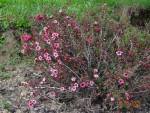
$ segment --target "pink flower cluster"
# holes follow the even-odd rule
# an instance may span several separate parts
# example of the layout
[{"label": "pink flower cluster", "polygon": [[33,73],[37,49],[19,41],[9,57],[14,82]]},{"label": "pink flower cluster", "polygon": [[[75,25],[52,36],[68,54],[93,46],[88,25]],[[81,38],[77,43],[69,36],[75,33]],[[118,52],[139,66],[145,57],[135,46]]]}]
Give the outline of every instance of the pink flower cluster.
[{"label": "pink flower cluster", "polygon": [[120,78],[118,81],[118,83],[121,84],[119,85],[124,84],[124,80]]},{"label": "pink flower cluster", "polygon": [[35,19],[37,20],[44,19],[44,16],[40,13],[37,14]]},{"label": "pink flower cluster", "polygon": [[125,96],[128,101],[131,97],[127,92],[125,92]]},{"label": "pink flower cluster", "polygon": [[122,51],[118,51],[116,52],[117,56],[120,56],[124,53]]},{"label": "pink flower cluster", "polygon": [[36,51],[40,51],[41,49],[40,45],[38,44],[40,43],[36,43],[35,45],[35,49]]},{"label": "pink flower cluster", "polygon": [[37,101],[35,100],[29,100],[27,103],[28,106],[31,107],[37,103]]},{"label": "pink flower cluster", "polygon": [[51,76],[56,78],[58,75],[58,70],[56,69],[51,68],[50,70],[51,74]]},{"label": "pink flower cluster", "polygon": [[94,69],[94,76],[93,74],[94,78],[98,78],[99,77],[97,73],[98,73],[98,70],[96,69]]},{"label": "pink flower cluster", "polygon": [[21,40],[24,41],[28,41],[32,36],[29,34],[22,34],[21,36]]}]

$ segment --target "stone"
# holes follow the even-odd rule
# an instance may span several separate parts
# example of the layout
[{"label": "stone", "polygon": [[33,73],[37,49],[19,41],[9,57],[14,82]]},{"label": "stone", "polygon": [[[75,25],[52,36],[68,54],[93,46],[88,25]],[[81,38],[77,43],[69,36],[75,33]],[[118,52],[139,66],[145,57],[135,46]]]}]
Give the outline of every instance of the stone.
[{"label": "stone", "polygon": [[36,107],[35,109],[34,107],[34,111],[38,111],[40,109]]},{"label": "stone", "polygon": [[16,110],[16,108],[12,106],[11,106],[7,109],[12,113],[14,113]]},{"label": "stone", "polygon": [[22,96],[22,97],[27,95],[28,91],[27,90],[23,90],[20,95]]},{"label": "stone", "polygon": [[11,113],[7,110],[3,110],[2,113]]},{"label": "stone", "polygon": [[57,110],[59,106],[55,104],[52,104],[51,106],[51,110]]},{"label": "stone", "polygon": [[21,113],[23,112],[19,109],[15,112],[17,113]]},{"label": "stone", "polygon": [[28,109],[27,107],[23,107],[22,109],[21,107],[21,111],[25,113],[29,110]]}]

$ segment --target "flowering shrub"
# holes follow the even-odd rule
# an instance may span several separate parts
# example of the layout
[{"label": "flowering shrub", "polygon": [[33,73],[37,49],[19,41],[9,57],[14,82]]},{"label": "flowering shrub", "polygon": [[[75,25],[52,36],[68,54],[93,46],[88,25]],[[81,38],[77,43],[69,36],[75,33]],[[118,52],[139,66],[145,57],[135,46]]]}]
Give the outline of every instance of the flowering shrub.
[{"label": "flowering shrub", "polygon": [[[122,23],[117,23],[109,20],[108,16],[105,12],[103,6],[99,15],[88,19],[81,22],[78,22],[74,15],[70,16],[67,15],[64,10],[57,11],[53,11],[52,14],[48,17],[40,13],[35,18],[35,22],[31,30],[31,34],[25,34],[21,35],[21,39],[24,43],[21,52],[24,54],[30,55],[35,57],[34,60],[36,67],[43,72],[43,76],[33,77],[26,85],[32,88],[32,92],[31,97],[39,95],[47,97],[51,95],[55,97],[63,93],[70,94],[78,95],[78,96],[91,98],[93,99],[99,96],[102,97],[102,102],[110,105],[108,106],[116,105],[118,100],[131,100],[136,98],[144,92],[147,92],[146,88],[149,87],[149,83],[144,83],[140,80],[145,80],[148,75],[148,68],[150,67],[149,56],[148,51],[149,53],[150,49],[148,46],[148,42],[139,43],[132,33],[129,37],[125,37],[124,32],[126,26]],[[36,104],[31,101],[29,101],[30,106]],[[142,70],[141,73],[137,71]]]}]

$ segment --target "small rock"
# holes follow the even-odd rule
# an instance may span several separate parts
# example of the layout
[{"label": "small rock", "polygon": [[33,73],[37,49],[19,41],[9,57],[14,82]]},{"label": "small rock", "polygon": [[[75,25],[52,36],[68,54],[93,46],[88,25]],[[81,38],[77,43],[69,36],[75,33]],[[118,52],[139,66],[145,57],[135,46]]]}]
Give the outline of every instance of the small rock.
[{"label": "small rock", "polygon": [[12,71],[16,71],[16,67],[14,67],[13,66]]},{"label": "small rock", "polygon": [[9,111],[7,110],[5,110],[1,113],[9,113]]},{"label": "small rock", "polygon": [[58,109],[58,105],[54,104],[52,104],[51,107],[52,110],[57,110]]},{"label": "small rock", "polygon": [[23,90],[20,95],[22,96],[26,96],[28,92],[27,90]]},{"label": "small rock", "polygon": [[9,91],[14,91],[16,89],[13,87],[9,87]]},{"label": "small rock", "polygon": [[53,110],[49,110],[45,113],[57,113]]},{"label": "small rock", "polygon": [[48,108],[45,108],[46,113],[48,110]]},{"label": "small rock", "polygon": [[28,108],[27,107],[23,107],[22,109],[21,107],[21,111],[26,113],[28,110]]},{"label": "small rock", "polygon": [[15,112],[17,113],[21,113],[23,112],[19,109]]},{"label": "small rock", "polygon": [[38,111],[40,109],[38,108],[34,108],[34,111]]},{"label": "small rock", "polygon": [[11,106],[7,109],[12,113],[14,113],[16,110],[16,108],[12,106]]},{"label": "small rock", "polygon": [[43,109],[41,109],[40,112],[43,113],[46,111]]}]

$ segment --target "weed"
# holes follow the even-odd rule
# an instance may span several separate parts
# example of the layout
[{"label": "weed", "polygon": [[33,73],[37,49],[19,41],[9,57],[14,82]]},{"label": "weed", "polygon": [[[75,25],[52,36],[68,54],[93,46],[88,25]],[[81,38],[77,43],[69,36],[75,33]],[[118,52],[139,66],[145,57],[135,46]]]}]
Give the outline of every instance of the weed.
[{"label": "weed", "polygon": [[[5,27],[3,28],[7,28],[10,24],[14,24],[16,27],[21,28],[22,26],[26,27],[29,22],[27,21],[27,17],[28,17],[35,14],[39,12],[43,12],[45,8],[49,7],[53,7],[61,9],[65,4],[67,8],[67,12],[72,12],[76,14],[78,18],[84,14],[85,10],[91,10],[95,7],[99,7],[99,3],[106,3],[110,6],[112,7],[126,5],[138,5],[144,7],[149,7],[150,1],[148,0],[139,0],[135,2],[135,0],[101,0],[103,1],[95,0],[91,1],[83,0],[70,0],[72,1],[66,0],[45,0],[41,0],[43,1],[37,0],[31,0],[27,2],[26,0],[21,0],[23,1],[17,0],[1,0],[1,4],[0,5],[1,9],[0,12],[2,16],[1,19],[3,21],[1,25]],[[49,12],[46,13],[49,14]],[[69,6],[68,4],[69,2]],[[116,18],[115,16],[114,18]]]},{"label": "weed", "polygon": [[2,108],[5,109],[9,108],[9,103],[7,101],[3,101],[2,104]]},{"label": "weed", "polygon": [[10,78],[10,73],[8,72],[3,72],[2,75],[2,79],[5,79]]},{"label": "weed", "polygon": [[1,36],[0,37],[0,48],[1,48],[5,40],[5,36],[3,35]]}]

